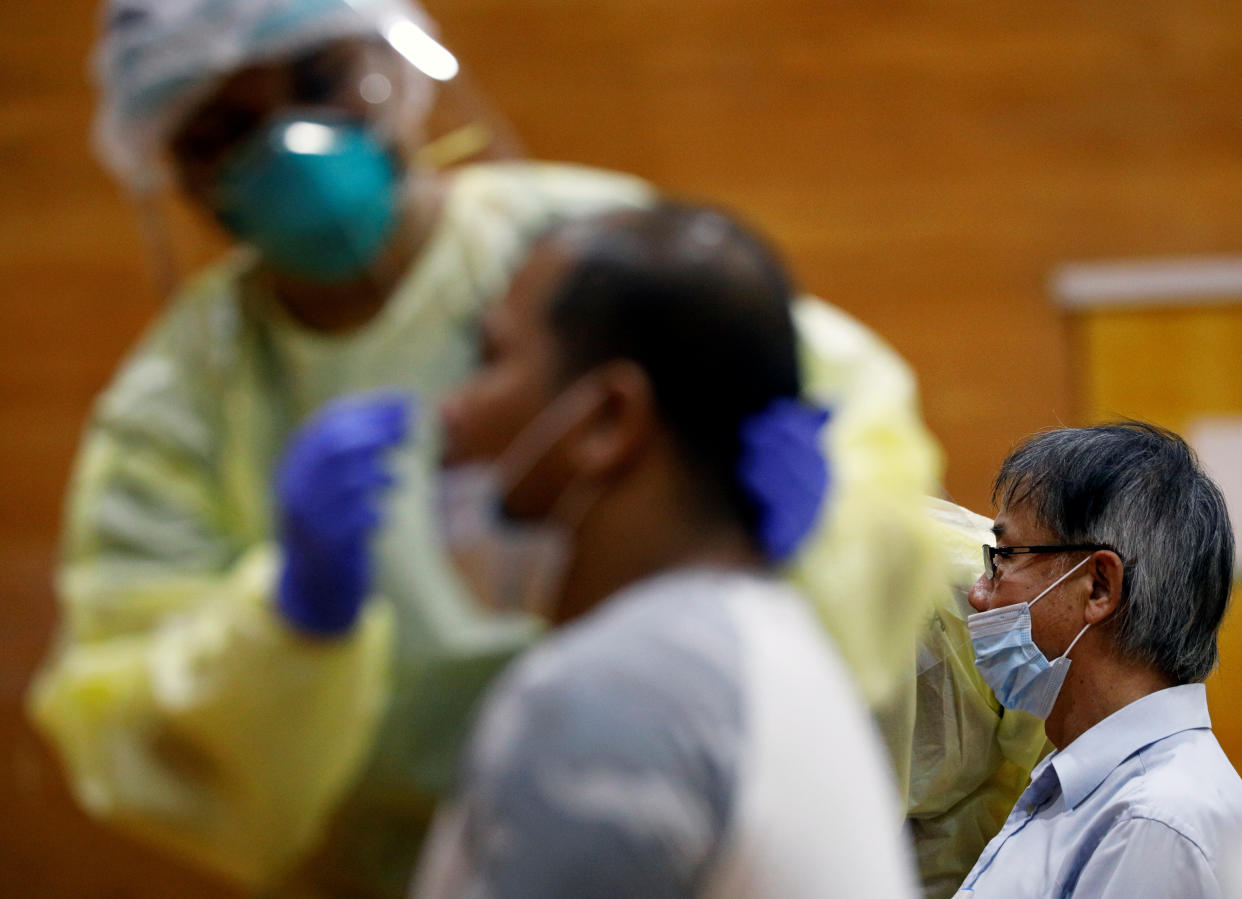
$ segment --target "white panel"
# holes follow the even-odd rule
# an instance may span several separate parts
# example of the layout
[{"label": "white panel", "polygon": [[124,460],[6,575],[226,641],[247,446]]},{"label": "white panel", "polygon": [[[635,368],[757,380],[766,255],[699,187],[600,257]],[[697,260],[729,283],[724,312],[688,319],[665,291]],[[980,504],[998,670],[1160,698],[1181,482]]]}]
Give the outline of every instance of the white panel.
[{"label": "white panel", "polygon": [[[1236,541],[1242,533],[1242,416],[1220,416],[1202,418],[1192,421],[1188,429],[1187,439],[1198,454],[1203,466],[1220,487],[1225,496]],[[1235,579],[1242,577],[1242,572],[1235,571]]]},{"label": "white panel", "polygon": [[1242,257],[1220,256],[1215,257],[1164,258],[1066,263],[1055,269],[1050,279],[1050,289],[1062,307],[1075,310],[1112,307],[1196,305],[1238,302],[1242,294]]}]

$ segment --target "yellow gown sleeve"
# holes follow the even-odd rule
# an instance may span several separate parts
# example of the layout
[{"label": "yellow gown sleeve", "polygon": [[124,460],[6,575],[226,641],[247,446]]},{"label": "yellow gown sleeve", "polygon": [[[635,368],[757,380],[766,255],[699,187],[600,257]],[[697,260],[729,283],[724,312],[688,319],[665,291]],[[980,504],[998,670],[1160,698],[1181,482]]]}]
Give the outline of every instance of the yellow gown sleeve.
[{"label": "yellow gown sleeve", "polygon": [[812,601],[850,668],[864,696],[873,707],[890,701],[900,685],[907,681],[917,633],[946,574],[936,531],[923,512],[923,497],[937,488],[941,472],[940,449],[921,421],[914,378],[900,358],[869,331],[841,311],[812,297],[798,300],[793,313],[800,340],[805,394],[833,412],[825,432],[831,479],[824,517],[799,553],[790,575]]},{"label": "yellow gown sleeve", "polygon": [[269,600],[279,563],[276,547],[262,539],[266,485],[237,481],[246,466],[223,457],[216,441],[213,379],[185,336],[210,324],[218,304],[192,301],[170,310],[101,399],[83,442],[70,489],[62,563],[57,577],[62,620],[55,648],[32,684],[28,699],[31,718],[62,757],[72,789],[88,812],[251,886],[268,883],[315,841],[328,811],[361,770],[386,699],[393,625],[391,607],[373,596],[352,633],[340,640],[314,640],[295,633],[272,613]]},{"label": "yellow gown sleeve", "polygon": [[833,410],[826,434],[832,480],[825,516],[796,559],[790,576],[811,601],[850,667],[878,722],[906,805],[926,899],[952,895],[1017,798],[1046,744],[1040,720],[1003,711],[975,669],[966,623],[966,592],[982,570],[980,545],[989,538],[989,521],[929,495],[938,491],[941,475],[940,449],[921,421],[915,379],[903,361],[873,334],[839,310],[812,298],[803,298],[795,307],[807,396]]},{"label": "yellow gown sleeve", "polygon": [[948,578],[920,637],[915,676],[906,692],[914,697],[916,708],[911,739],[913,758],[907,813],[926,899],[953,896],[992,836],[998,832],[1029,779],[1032,768],[1049,749],[1041,720],[1028,714],[1002,708],[976,668],[966,618],[972,611],[966,594],[982,572],[981,544],[991,541],[990,520],[942,500],[927,499],[927,512],[938,532],[948,567]]}]

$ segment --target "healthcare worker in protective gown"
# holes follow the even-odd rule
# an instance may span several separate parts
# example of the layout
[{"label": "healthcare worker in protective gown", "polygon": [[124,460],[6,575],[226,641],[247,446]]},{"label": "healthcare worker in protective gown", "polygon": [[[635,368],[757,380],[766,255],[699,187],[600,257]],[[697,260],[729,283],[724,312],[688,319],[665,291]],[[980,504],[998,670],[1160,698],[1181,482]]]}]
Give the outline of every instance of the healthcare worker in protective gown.
[{"label": "healthcare worker in protective gown", "polygon": [[[432,172],[413,155],[452,85],[430,76],[448,77],[447,55],[421,11],[402,0],[116,0],[108,8],[98,60],[102,91],[97,137],[106,162],[145,202],[175,180],[190,203],[242,245],[228,257],[194,276],[142,338],[95,407],[73,476],[58,584],[63,612],[59,643],[31,693],[34,716],[61,753],[78,799],[91,812],[248,886],[308,882],[330,893],[399,893],[407,878],[414,844],[450,774],[474,697],[499,666],[536,633],[531,619],[482,614],[468,598],[432,541],[429,461],[437,457],[437,433],[425,429],[391,456],[399,483],[373,545],[376,563],[365,585],[357,578],[363,550],[358,523],[311,520],[306,489],[272,490],[274,465],[295,426],[339,393],[385,386],[437,397],[472,369],[476,314],[505,288],[531,237],[559,218],[648,199],[649,189],[634,179],[567,167],[503,161]],[[325,599],[353,591],[353,609],[325,612]]]},{"label": "healthcare worker in protective gown", "polygon": [[[58,587],[63,614],[57,645],[30,689],[31,715],[61,755],[75,795],[90,813],[244,885],[291,894],[399,894],[435,801],[449,785],[474,699],[502,664],[539,632],[530,617],[481,609],[437,546],[432,501],[439,436],[432,422],[413,431],[391,412],[303,452],[292,476],[274,477],[296,428],[340,394],[375,388],[415,391],[433,403],[473,368],[477,313],[502,293],[536,233],[566,217],[651,201],[651,189],[633,179],[570,167],[508,162],[430,170],[431,161],[484,143],[499,130],[451,103],[462,77],[423,13],[402,0],[113,0],[97,58],[102,94],[97,139],[104,159],[145,208],[171,183],[240,247],[183,285],[96,403],[71,482]],[[1004,817],[1043,738],[1000,709],[974,672],[966,645],[964,590],[978,577],[976,521],[957,510],[924,508],[939,479],[939,454],[919,418],[913,379],[903,363],[867,330],[827,304],[804,298],[795,307],[807,393],[835,410],[825,437],[835,461],[835,501],[788,570],[836,640],[865,697],[877,710],[909,804],[924,882],[958,882]],[[315,490],[333,452],[352,460],[361,479],[394,477],[397,484],[368,521],[337,521]]]}]

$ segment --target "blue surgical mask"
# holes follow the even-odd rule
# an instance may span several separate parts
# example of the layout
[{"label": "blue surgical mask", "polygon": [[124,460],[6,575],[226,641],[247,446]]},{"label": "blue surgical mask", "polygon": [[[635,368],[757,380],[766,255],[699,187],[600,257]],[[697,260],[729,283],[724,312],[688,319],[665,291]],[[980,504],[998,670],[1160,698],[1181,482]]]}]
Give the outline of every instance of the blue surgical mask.
[{"label": "blue surgical mask", "polygon": [[564,528],[550,522],[513,521],[501,513],[504,491],[498,468],[493,464],[474,464],[442,470],[438,483],[440,530],[457,572],[483,608],[500,612],[522,611],[539,615],[549,615],[569,558],[570,537]]},{"label": "blue surgical mask", "polygon": [[[505,612],[520,611],[546,616],[555,615],[555,604],[572,552],[572,529],[553,515],[541,520],[516,520],[503,513],[505,496],[527,476],[562,437],[590,411],[594,396],[591,382],[584,378],[565,390],[522,428],[496,460],[442,470],[439,480],[440,529],[458,573],[484,608]],[[595,496],[583,494],[572,482],[564,488],[552,507],[571,519],[581,520]]]},{"label": "blue surgical mask", "polygon": [[285,117],[270,122],[225,161],[216,179],[213,208],[221,222],[238,238],[255,246],[272,269],[311,281],[325,283],[346,281],[364,274],[391,238],[397,222],[398,171],[389,153],[366,128],[354,123],[330,118]]},{"label": "blue surgical mask", "polygon": [[1034,642],[1031,627],[1030,607],[1060,584],[1091,559],[1089,555],[1060,577],[1032,600],[970,615],[967,620],[978,668],[985,682],[992,688],[998,700],[1005,708],[1024,711],[1043,719],[1049,715],[1066,678],[1070,664],[1069,652],[1091,625],[1085,625],[1062,655],[1050,663]]}]

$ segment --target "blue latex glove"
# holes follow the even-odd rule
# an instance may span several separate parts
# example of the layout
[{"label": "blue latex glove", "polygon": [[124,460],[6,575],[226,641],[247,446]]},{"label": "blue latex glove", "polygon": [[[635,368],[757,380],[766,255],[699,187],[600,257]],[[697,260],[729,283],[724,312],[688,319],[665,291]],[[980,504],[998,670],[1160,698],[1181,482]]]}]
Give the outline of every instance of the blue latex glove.
[{"label": "blue latex glove", "polygon": [[780,562],[793,555],[799,544],[815,525],[829,482],[829,470],[821,448],[820,431],[830,417],[828,412],[792,398],[777,398],[762,410],[744,420],[740,430],[741,446],[737,474],[744,491],[754,504],[758,515],[757,540],[769,561]]},{"label": "blue latex glove", "polygon": [[275,476],[285,563],[277,591],[277,607],[287,620],[304,631],[321,635],[341,634],[351,629],[372,582],[367,544],[370,534],[380,522],[379,499],[394,479],[385,466],[385,452],[405,439],[411,415],[411,398],[389,392],[349,397],[328,404],[294,435]]}]

